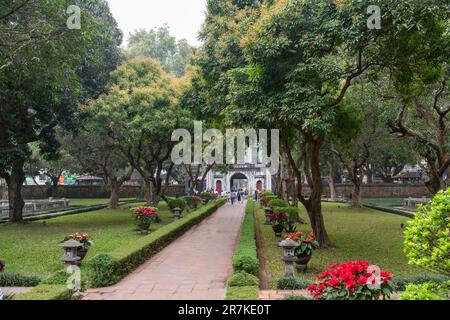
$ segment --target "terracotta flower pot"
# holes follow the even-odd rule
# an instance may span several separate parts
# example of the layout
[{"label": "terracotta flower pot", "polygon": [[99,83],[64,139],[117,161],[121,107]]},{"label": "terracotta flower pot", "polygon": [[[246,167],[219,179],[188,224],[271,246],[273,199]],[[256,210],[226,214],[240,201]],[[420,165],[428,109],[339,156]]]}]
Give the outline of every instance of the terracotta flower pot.
[{"label": "terracotta flower pot", "polygon": [[281,225],[277,224],[278,225],[272,225],[272,228],[274,232],[277,237],[281,237],[282,233],[284,229],[285,228]]},{"label": "terracotta flower pot", "polygon": [[295,262],[295,266],[298,271],[301,272],[305,273],[307,270],[307,266],[312,257],[312,253],[310,254],[304,254],[297,256],[297,260]]}]

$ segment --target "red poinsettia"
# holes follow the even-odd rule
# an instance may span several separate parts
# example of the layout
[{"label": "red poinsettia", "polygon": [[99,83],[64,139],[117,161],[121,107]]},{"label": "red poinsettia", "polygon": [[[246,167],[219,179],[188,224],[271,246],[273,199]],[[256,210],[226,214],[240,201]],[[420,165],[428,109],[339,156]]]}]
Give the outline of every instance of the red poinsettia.
[{"label": "red poinsettia", "polygon": [[148,225],[155,222],[159,221],[159,218],[157,212],[157,208],[144,207],[140,207],[140,208],[133,209],[133,214],[135,218],[138,222],[138,224],[146,224]]},{"label": "red poinsettia", "polygon": [[309,287],[308,289],[314,298],[325,300],[342,300],[346,299],[353,300],[370,300],[388,297],[393,291],[392,279],[393,275],[387,272],[381,270],[376,266],[370,266],[368,262],[363,261],[357,262],[349,262],[342,264],[335,264],[327,267],[327,269],[318,276],[318,281]]},{"label": "red poinsettia", "polygon": [[81,243],[85,249],[87,249],[91,246],[93,245],[93,241],[90,240],[89,235],[90,234],[77,232],[77,233],[70,234],[65,237],[63,241],[64,242],[70,240],[75,240]]}]

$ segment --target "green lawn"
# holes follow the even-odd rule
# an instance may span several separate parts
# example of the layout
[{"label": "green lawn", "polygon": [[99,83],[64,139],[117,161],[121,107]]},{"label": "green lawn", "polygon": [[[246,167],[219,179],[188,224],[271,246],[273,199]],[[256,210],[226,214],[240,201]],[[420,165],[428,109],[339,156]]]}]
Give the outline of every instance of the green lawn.
[{"label": "green lawn", "polygon": [[[6,271],[29,275],[47,276],[54,271],[61,269],[62,263],[60,262],[63,252],[58,246],[59,242],[69,233],[80,232],[88,232],[95,243],[86,259],[100,252],[110,252],[120,247],[131,243],[141,237],[139,233],[129,210],[130,206],[135,206],[139,204],[133,204],[117,210],[103,210],[75,215],[61,217],[44,221],[38,221],[22,225],[0,225],[0,259],[5,260],[7,264]],[[165,204],[160,207],[161,224],[152,226],[151,231],[173,221],[172,216]]]},{"label": "green lawn", "polygon": [[[406,222],[408,218],[403,217],[370,209],[351,209],[347,205],[330,203],[324,203],[324,217],[327,230],[333,242],[339,248],[328,250],[319,250],[313,253],[313,257],[309,264],[309,272],[299,276],[313,281],[319,273],[328,265],[350,261],[365,260],[372,264],[378,265],[384,270],[391,272],[396,276],[410,276],[429,273],[422,269],[408,265],[407,260],[402,250],[403,244],[403,233],[401,229],[401,224]],[[275,289],[276,280],[284,275],[284,264],[280,259],[283,251],[277,245],[277,241],[271,227],[264,225],[264,214],[261,208],[258,212],[259,225],[262,231],[265,251],[270,267],[272,275],[272,285]],[[300,227],[302,231],[310,231],[309,225]],[[305,221],[309,221],[303,209],[301,215]]]},{"label": "green lawn", "polygon": [[403,207],[405,199],[406,198],[366,198],[362,199],[362,202],[366,204],[378,206],[391,208],[396,207]]},{"label": "green lawn", "polygon": [[[71,207],[85,207],[90,206],[103,205],[108,204],[109,200],[110,199],[69,199],[70,203],[69,203]],[[120,201],[124,201],[131,200],[133,199],[120,199]]]}]

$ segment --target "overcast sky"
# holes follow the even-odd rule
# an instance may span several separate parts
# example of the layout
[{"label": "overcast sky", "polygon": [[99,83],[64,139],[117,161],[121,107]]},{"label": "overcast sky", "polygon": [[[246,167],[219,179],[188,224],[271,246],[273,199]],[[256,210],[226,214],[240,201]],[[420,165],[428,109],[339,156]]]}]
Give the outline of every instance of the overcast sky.
[{"label": "overcast sky", "polygon": [[197,40],[197,36],[204,19],[206,8],[206,0],[108,0],[112,12],[125,36],[125,42],[128,37],[128,33],[141,28],[148,29],[161,26],[166,23],[170,26],[171,32],[177,39],[186,38],[191,45],[199,45],[199,41]]}]

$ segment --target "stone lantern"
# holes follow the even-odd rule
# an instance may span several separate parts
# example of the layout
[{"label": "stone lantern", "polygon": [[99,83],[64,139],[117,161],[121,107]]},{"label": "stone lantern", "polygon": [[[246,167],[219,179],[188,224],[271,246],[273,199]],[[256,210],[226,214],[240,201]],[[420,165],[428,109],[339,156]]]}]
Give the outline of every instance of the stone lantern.
[{"label": "stone lantern", "polygon": [[181,217],[182,213],[182,209],[178,207],[173,209],[174,214],[174,218],[177,220],[179,220]]},{"label": "stone lantern", "polygon": [[294,276],[294,263],[297,259],[295,255],[295,248],[299,246],[299,243],[291,239],[287,239],[281,242],[280,241],[279,246],[283,248],[284,254],[284,256],[280,259],[285,262],[285,277],[290,277]]},{"label": "stone lantern", "polygon": [[273,208],[269,207],[267,207],[264,209],[265,213],[265,225],[271,225],[271,221],[270,218],[273,213]]},{"label": "stone lantern", "polygon": [[64,250],[64,255],[62,259],[61,260],[64,264],[65,269],[69,268],[71,266],[79,266],[81,262],[81,258],[78,255],[78,251],[80,247],[82,247],[81,243],[72,239],[67,241],[60,244],[59,246],[63,248]]}]

